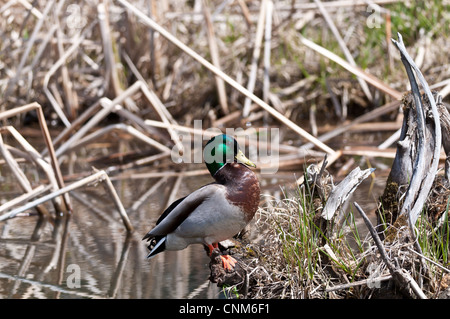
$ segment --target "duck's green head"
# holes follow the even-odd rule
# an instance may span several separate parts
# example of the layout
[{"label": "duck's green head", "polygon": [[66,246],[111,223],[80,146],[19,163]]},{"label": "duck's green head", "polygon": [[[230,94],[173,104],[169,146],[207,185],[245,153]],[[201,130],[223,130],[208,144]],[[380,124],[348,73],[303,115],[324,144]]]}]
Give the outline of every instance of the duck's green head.
[{"label": "duck's green head", "polygon": [[238,161],[248,166],[255,167],[257,166],[247,158],[241,150],[236,140],[230,136],[223,134],[216,136],[209,140],[205,146],[204,151],[204,157],[205,163],[208,169],[212,176],[221,168],[227,163],[236,162]]}]

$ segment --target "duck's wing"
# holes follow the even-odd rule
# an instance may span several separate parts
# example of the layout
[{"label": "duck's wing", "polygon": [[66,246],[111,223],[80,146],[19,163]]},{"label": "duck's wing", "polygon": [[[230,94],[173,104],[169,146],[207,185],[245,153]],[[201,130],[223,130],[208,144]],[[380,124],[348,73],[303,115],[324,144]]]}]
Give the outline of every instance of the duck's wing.
[{"label": "duck's wing", "polygon": [[187,196],[184,197],[176,200],[163,212],[163,213],[158,219],[156,223],[157,226],[170,212],[184,200]]},{"label": "duck's wing", "polygon": [[215,183],[206,185],[195,191],[189,195],[174,202],[167,208],[158,220],[156,226],[145,235],[143,239],[152,238],[156,236],[165,236],[173,231],[203,202],[214,195],[223,186]]},{"label": "duck's wing", "polygon": [[[161,214],[156,223],[156,225],[159,225],[165,218],[165,217],[169,215],[169,213],[173,211],[187,196],[184,197],[176,200]],[[149,240],[154,237],[155,237],[155,234],[152,233],[153,229],[145,235],[142,240],[148,239]]]}]

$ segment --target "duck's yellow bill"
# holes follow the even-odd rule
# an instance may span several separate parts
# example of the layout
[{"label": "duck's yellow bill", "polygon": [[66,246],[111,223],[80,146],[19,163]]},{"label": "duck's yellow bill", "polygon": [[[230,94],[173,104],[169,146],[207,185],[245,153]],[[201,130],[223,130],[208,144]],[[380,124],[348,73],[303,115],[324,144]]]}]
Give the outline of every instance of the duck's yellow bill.
[{"label": "duck's yellow bill", "polygon": [[256,165],[247,158],[241,150],[239,150],[237,155],[235,156],[237,160],[246,165],[249,166],[256,168]]}]

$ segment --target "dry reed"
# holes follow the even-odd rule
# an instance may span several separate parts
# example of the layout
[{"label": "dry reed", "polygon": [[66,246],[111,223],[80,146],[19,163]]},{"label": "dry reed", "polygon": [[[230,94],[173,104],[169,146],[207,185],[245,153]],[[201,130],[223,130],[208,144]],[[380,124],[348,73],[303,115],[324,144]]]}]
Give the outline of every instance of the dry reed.
[{"label": "dry reed", "polygon": [[[69,195],[63,195],[88,181],[104,179],[127,230],[134,228],[109,180],[141,179],[162,178],[154,185],[163,185],[169,176],[177,177],[173,197],[185,177],[207,174],[205,169],[179,170],[169,157],[171,148],[183,149],[182,132],[206,137],[206,127],[249,127],[253,128],[278,127],[281,131],[279,170],[297,169],[310,161],[320,161],[328,154],[328,167],[356,156],[392,158],[394,149],[388,149],[397,140],[402,116],[399,100],[407,83],[398,56],[390,48],[389,36],[395,19],[404,18],[397,0],[372,0],[381,7],[380,16],[384,28],[368,28],[367,2],[342,0],[325,2],[259,1],[125,1],[83,2],[8,0],[0,4],[0,119],[4,124],[0,134],[9,134],[19,141],[22,151],[1,139],[0,148],[4,160],[21,183],[24,193],[1,205],[2,220],[54,198],[57,212],[71,207]],[[268,247],[279,247],[280,254],[254,260],[249,265],[254,287],[249,296],[256,298],[368,296],[374,291],[357,288],[370,282],[361,266],[357,269],[343,269],[344,261],[353,265],[371,259],[366,255],[354,256],[344,247],[338,254],[328,245],[317,246],[308,257],[327,256],[328,260],[314,259],[315,272],[306,275],[282,249],[293,248],[285,239],[300,235],[284,231],[287,226],[302,230],[298,199],[292,198],[278,204],[278,209],[261,209],[261,225],[269,221],[280,228],[270,230],[264,246],[248,246],[259,256],[269,256]],[[417,19],[404,22],[411,25],[409,52],[417,52],[417,63],[445,99],[450,92],[446,31],[449,16],[439,13],[440,20],[425,30]],[[91,174],[91,169],[76,170],[74,163],[79,152],[113,134],[132,139],[138,146],[131,150],[132,160],[102,165],[100,173]],[[335,143],[351,130],[378,131],[382,128],[393,135],[371,148],[365,142],[347,148]],[[41,151],[27,141],[21,130],[33,116],[23,114],[35,111],[45,146]],[[46,172],[38,184],[29,182],[20,165],[21,157],[31,160]],[[122,270],[120,265],[108,296],[116,296]],[[153,186],[131,206],[133,212],[155,190]],[[406,260],[407,249],[394,245],[388,249]],[[387,271],[384,267],[378,276],[379,282],[388,280]],[[193,120],[203,120],[201,131],[194,128]],[[120,261],[125,260],[129,249],[126,241]],[[145,165],[149,168],[144,173],[131,170]],[[47,123],[58,132],[52,139]],[[107,155],[123,157],[124,151]],[[64,252],[55,248],[55,258]],[[369,50],[370,56],[364,59],[364,51]],[[302,176],[296,183],[300,185],[305,181]],[[65,181],[77,179],[66,187]],[[339,50],[344,52],[345,60],[338,54]],[[349,271],[354,273],[349,284]],[[337,276],[328,280],[330,272]],[[49,289],[61,289],[57,284]],[[351,288],[350,294],[341,292]],[[381,35],[382,40],[372,44]]]}]

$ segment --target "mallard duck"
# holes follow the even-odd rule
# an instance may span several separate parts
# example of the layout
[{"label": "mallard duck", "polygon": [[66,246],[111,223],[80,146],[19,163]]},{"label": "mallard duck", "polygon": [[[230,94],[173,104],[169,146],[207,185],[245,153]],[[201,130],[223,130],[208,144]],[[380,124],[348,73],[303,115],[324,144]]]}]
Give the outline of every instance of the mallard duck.
[{"label": "mallard duck", "polygon": [[[238,234],[252,219],[258,207],[260,198],[260,187],[259,182],[255,174],[249,167],[257,167],[254,163],[245,157],[236,140],[228,135],[223,134],[214,137],[205,145],[203,155],[205,163],[215,182],[205,185],[188,195],[173,202],[163,213],[156,222],[156,226],[145,235],[143,240],[147,239],[150,243],[148,247],[150,252],[147,258],[152,258],[157,254],[166,250],[181,250],[192,244],[203,244],[208,248],[210,257],[213,250],[218,247],[218,243]],[[225,269],[232,270],[237,261],[229,255],[220,255]]]}]

